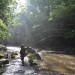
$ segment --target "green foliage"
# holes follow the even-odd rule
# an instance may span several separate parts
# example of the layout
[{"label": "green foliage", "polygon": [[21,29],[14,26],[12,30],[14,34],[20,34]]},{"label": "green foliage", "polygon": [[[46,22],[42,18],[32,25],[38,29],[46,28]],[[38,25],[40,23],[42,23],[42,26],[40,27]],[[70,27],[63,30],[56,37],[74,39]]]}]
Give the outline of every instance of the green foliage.
[{"label": "green foliage", "polygon": [[53,4],[50,6],[52,6],[50,14],[52,15],[49,15],[53,17],[53,19],[57,18],[56,19],[64,18],[62,19],[69,17],[71,17],[73,15],[74,17],[74,12],[73,11],[75,7],[75,3],[74,5],[75,1],[73,0],[66,0],[68,1],[60,0],[53,0]]},{"label": "green foliage", "polygon": [[10,35],[7,29],[8,24],[10,24],[13,18],[13,13],[12,12],[13,8],[10,7],[14,4],[12,3],[16,0],[0,0],[0,42],[1,44],[3,40],[7,39]]},{"label": "green foliage", "polygon": [[74,15],[75,11],[75,0],[28,0],[28,3],[27,8],[26,8],[17,16],[16,17],[17,22],[15,23],[17,23],[11,30],[11,26],[10,29],[11,33],[12,31],[12,36],[11,40],[13,38],[14,41],[13,42],[15,41],[15,43],[24,43],[25,45],[27,44],[28,46],[30,42],[31,45],[35,45],[38,44],[39,46],[43,45],[45,47],[44,45],[48,46],[53,45],[53,46],[59,44],[57,45],[62,45],[60,44],[64,45],[66,41],[67,45],[69,40],[69,42],[72,42],[74,40],[75,34],[75,13]]},{"label": "green foliage", "polygon": [[35,62],[34,61],[36,58],[34,54],[29,54],[28,56],[29,60],[29,64],[30,62],[31,64]]},{"label": "green foliage", "polygon": [[[68,36],[65,37],[73,38],[75,36],[75,26],[74,26],[75,23],[74,21],[75,21],[75,0],[67,0],[66,2],[65,0],[53,0],[53,4],[51,5],[53,7],[51,8],[50,17],[49,20],[56,20],[56,21],[61,21],[64,25],[63,24],[64,28],[70,29],[70,31],[69,31],[70,33],[68,33],[68,34],[65,32]],[[72,31],[74,31],[72,32]],[[64,31],[63,32],[64,32]],[[70,34],[70,35],[69,35]]]},{"label": "green foliage", "polygon": [[9,35],[8,31],[6,27],[6,26],[0,18],[0,40],[2,40],[6,39]]},{"label": "green foliage", "polygon": [[11,14],[9,5],[10,5],[12,1],[10,0],[0,0],[0,19],[2,19],[5,24],[8,25],[8,23],[9,23],[11,18]]}]

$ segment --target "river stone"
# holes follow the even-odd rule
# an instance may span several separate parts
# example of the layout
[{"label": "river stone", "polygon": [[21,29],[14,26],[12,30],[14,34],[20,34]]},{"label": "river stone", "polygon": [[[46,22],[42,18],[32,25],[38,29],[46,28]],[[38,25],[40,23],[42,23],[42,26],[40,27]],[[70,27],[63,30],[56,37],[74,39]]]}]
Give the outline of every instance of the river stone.
[{"label": "river stone", "polygon": [[4,56],[4,54],[0,54],[0,58],[1,60]]},{"label": "river stone", "polygon": [[9,61],[6,59],[1,59],[0,62],[0,67],[5,66],[3,65],[9,64]]}]

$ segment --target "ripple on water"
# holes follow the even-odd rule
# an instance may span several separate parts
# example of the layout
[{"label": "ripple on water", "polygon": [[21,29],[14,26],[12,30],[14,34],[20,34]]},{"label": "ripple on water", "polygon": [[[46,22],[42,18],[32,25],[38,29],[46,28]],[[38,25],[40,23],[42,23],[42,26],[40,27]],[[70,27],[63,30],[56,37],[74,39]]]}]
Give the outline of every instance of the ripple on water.
[{"label": "ripple on water", "polygon": [[[5,73],[1,74],[4,75],[62,75],[60,73],[52,71],[48,72],[50,71],[40,71],[35,68],[37,67],[29,66],[30,65],[21,66],[21,64],[20,55],[17,55],[15,60],[13,60],[10,62],[8,67],[6,67],[6,69]],[[21,49],[19,48],[14,48],[8,47],[9,50],[13,49],[11,50],[15,51],[13,50],[19,51]],[[28,60],[28,58],[25,58],[26,63]]]}]

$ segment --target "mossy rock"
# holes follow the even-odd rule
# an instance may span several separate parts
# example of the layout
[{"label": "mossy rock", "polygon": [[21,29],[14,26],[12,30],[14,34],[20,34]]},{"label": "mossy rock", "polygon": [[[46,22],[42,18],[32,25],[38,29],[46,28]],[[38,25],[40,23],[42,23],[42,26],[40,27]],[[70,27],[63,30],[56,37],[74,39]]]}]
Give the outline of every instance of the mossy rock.
[{"label": "mossy rock", "polygon": [[33,61],[35,60],[36,60],[36,59],[35,55],[30,53],[31,54],[28,54],[29,61],[28,59],[28,61],[31,66],[37,65],[37,63]]},{"label": "mossy rock", "polygon": [[30,53],[28,55],[29,60],[33,60],[36,59],[35,55]]},{"label": "mossy rock", "polygon": [[6,46],[2,45],[0,45],[0,50],[6,51],[7,50]]}]

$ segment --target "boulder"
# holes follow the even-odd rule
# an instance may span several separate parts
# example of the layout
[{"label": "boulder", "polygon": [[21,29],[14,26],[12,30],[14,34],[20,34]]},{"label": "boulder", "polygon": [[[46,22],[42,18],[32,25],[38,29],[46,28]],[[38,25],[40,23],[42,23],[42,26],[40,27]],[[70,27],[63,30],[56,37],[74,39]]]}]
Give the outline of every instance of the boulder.
[{"label": "boulder", "polygon": [[18,55],[18,53],[16,52],[12,52],[15,54],[13,55]]},{"label": "boulder", "polygon": [[9,62],[6,58],[5,62],[4,60],[2,64],[4,65],[9,64]]},{"label": "boulder", "polygon": [[35,56],[37,60],[41,60],[41,56],[37,53],[35,53]]},{"label": "boulder", "polygon": [[0,62],[0,67],[5,66],[3,65],[9,64],[9,61],[6,59],[1,59]]},{"label": "boulder", "polygon": [[8,58],[8,54],[6,54],[8,53],[4,54],[4,58]]},{"label": "boulder", "polygon": [[37,52],[36,51],[35,49],[31,47],[27,47],[27,50],[28,52],[33,54]]},{"label": "boulder", "polygon": [[1,60],[4,56],[4,54],[0,54],[0,58]]},{"label": "boulder", "polygon": [[13,59],[15,58],[15,54],[13,52],[11,55],[12,60]]},{"label": "boulder", "polygon": [[28,61],[31,67],[32,66],[37,65],[37,63],[33,61],[35,60],[36,60],[36,59],[35,55],[30,53],[31,54],[28,54],[29,61],[28,59]]}]

